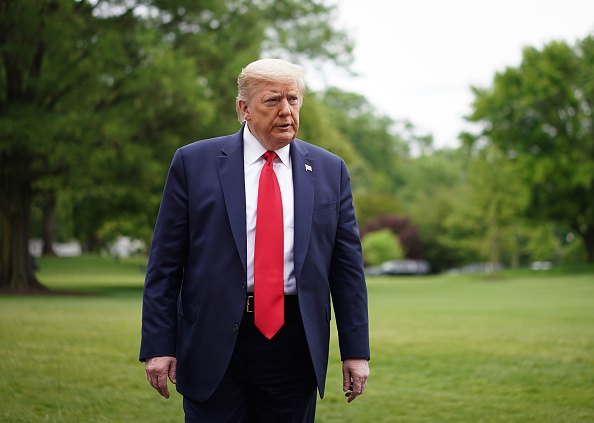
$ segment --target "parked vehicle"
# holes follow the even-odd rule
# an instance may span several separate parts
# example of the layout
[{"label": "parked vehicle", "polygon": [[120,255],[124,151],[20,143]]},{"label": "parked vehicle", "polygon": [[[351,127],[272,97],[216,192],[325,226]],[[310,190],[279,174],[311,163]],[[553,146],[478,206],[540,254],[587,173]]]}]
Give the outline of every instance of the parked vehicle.
[{"label": "parked vehicle", "polygon": [[428,262],[424,260],[417,260],[405,259],[403,260],[392,260],[385,262],[378,266],[369,267],[366,272],[369,275],[425,275],[430,273],[430,266]]}]

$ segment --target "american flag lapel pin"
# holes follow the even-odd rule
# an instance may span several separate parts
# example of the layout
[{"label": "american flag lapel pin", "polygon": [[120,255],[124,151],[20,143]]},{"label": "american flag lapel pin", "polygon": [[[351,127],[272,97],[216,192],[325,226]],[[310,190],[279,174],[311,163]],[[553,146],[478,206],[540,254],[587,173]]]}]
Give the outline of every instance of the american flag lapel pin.
[{"label": "american flag lapel pin", "polygon": [[313,171],[312,167],[308,164],[305,164],[305,170],[311,172]]}]

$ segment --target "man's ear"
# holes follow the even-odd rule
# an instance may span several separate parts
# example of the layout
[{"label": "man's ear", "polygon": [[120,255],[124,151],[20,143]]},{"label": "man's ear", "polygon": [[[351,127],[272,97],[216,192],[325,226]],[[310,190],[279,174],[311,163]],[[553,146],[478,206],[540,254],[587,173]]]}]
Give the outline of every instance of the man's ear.
[{"label": "man's ear", "polygon": [[238,100],[238,105],[239,109],[242,114],[243,118],[247,121],[250,120],[250,116],[249,109],[247,102],[243,100]]}]

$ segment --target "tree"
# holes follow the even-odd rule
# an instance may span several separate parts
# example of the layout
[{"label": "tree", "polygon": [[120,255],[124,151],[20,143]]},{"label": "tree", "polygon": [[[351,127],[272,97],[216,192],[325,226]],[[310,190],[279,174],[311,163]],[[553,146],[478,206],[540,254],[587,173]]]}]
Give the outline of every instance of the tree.
[{"label": "tree", "polygon": [[591,35],[571,46],[564,42],[551,42],[540,50],[530,47],[524,49],[522,63],[517,67],[511,67],[495,75],[491,88],[473,88],[475,98],[470,120],[482,123],[484,129],[480,135],[473,138],[473,144],[490,143],[501,149],[507,157],[516,162],[521,171],[521,177],[530,188],[530,202],[527,215],[555,222],[561,226],[569,228],[583,239],[589,261],[594,263],[594,116],[592,112],[594,107],[594,36]]},{"label": "tree", "polygon": [[452,213],[444,220],[447,231],[447,239],[452,249],[458,249],[465,257],[467,261],[480,261],[487,260],[494,266],[500,264],[504,259],[511,263],[518,254],[519,231],[523,224],[522,216],[529,200],[528,188],[517,175],[516,164],[509,160],[496,146],[488,146],[477,153],[470,162],[467,181],[458,188]]},{"label": "tree", "polygon": [[399,190],[399,195],[402,200],[402,209],[401,214],[408,216],[419,230],[419,235],[423,248],[425,258],[430,262],[432,271],[438,272],[459,265],[463,260],[460,249],[451,243],[445,223],[450,215],[467,200],[458,200],[457,192],[467,178],[467,158],[461,149],[442,149],[435,151],[431,154],[423,154],[413,158],[403,164],[404,184]]},{"label": "tree", "polygon": [[140,232],[152,224],[166,167],[176,147],[194,140],[229,131],[235,124],[233,85],[241,67],[264,53],[293,46],[300,57],[325,58],[344,63],[349,62],[351,46],[344,33],[334,30],[329,24],[333,8],[324,6],[320,1],[270,0],[255,3],[245,0],[222,2],[211,0],[117,0],[87,1],[60,0],[30,1],[4,0],[0,5],[0,215],[1,221],[0,286],[16,290],[42,289],[29,264],[28,247],[31,205],[37,189],[69,197],[75,211],[76,233],[91,245],[98,234],[125,227]]},{"label": "tree", "polygon": [[330,112],[325,104],[320,101],[319,96],[315,93],[306,93],[306,97],[300,112],[300,127],[298,137],[311,142],[336,154],[343,158],[349,167],[350,174],[353,174],[353,170],[361,168],[363,164],[350,140],[342,133],[341,133],[333,123],[330,117]]},{"label": "tree", "polygon": [[368,223],[387,215],[399,215],[402,208],[399,198],[393,194],[386,194],[369,191],[365,191],[354,194],[354,202],[356,210],[357,218],[360,228],[365,228]]},{"label": "tree", "polygon": [[408,148],[406,142],[394,129],[396,122],[389,117],[378,114],[374,107],[360,94],[345,92],[336,88],[330,88],[323,93],[323,102],[327,106],[332,120],[344,136],[348,138],[369,169],[367,185],[367,191],[387,193],[393,194],[402,182],[402,174],[400,164],[408,155]]},{"label": "tree", "polygon": [[[162,79],[149,78],[152,72],[165,70],[160,56],[167,47],[147,24],[135,17],[132,10],[110,15],[100,8],[101,3],[74,2],[65,0],[55,0],[37,3],[7,1],[2,4],[0,26],[1,65],[0,98],[0,206],[3,240],[0,285],[15,290],[42,289],[29,264],[28,247],[31,202],[38,188],[49,195],[64,189],[78,190],[85,195],[101,190],[106,198],[118,198],[110,193],[106,181],[113,174],[129,174],[128,178],[119,178],[112,186],[121,190],[132,182],[138,191],[143,173],[134,173],[128,164],[133,163],[146,174],[152,169],[149,159],[156,149],[150,146],[152,139],[139,136],[152,119],[161,120],[163,107],[157,102],[162,94],[169,101],[178,100],[179,118],[189,118],[183,111],[191,96],[189,109],[194,113],[199,109],[196,102],[204,88],[177,73],[175,81],[185,81],[173,86]],[[187,61],[179,57],[171,59],[181,69],[187,70]],[[142,104],[142,91],[150,101]],[[131,196],[122,195],[127,201]]]}]

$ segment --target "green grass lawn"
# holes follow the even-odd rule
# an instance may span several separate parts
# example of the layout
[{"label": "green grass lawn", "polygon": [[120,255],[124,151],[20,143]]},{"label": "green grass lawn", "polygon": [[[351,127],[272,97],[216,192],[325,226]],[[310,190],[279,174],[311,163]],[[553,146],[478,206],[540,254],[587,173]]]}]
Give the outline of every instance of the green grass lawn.
[{"label": "green grass lawn", "polygon": [[[343,397],[336,336],[333,337],[326,398],[318,403],[317,422],[594,422],[594,273],[591,269],[577,273],[535,272],[504,273],[498,278],[479,276],[441,276],[418,278],[372,278],[368,280],[372,346],[371,376],[367,392],[350,405]],[[161,399],[146,381],[142,364],[137,361],[140,332],[141,297],[144,265],[143,261],[120,261],[92,256],[72,259],[62,258],[40,260],[39,279],[49,287],[68,291],[66,295],[34,296],[0,296],[0,422],[183,422],[180,396],[175,393],[170,400]]]}]

